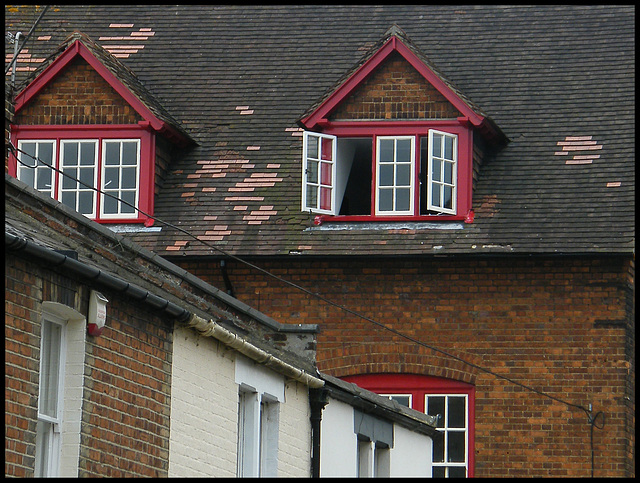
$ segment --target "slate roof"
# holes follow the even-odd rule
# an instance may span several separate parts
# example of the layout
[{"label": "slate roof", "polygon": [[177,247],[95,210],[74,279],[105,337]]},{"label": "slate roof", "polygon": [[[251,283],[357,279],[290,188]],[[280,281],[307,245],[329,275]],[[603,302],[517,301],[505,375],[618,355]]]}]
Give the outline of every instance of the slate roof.
[{"label": "slate roof", "polygon": [[[598,5],[544,6],[467,5],[461,6],[414,5],[354,6],[293,5],[84,6],[56,6],[42,18],[17,68],[35,65],[75,29],[87,34],[131,69],[143,85],[199,144],[194,148],[181,150],[156,201],[155,215],[222,249],[238,255],[396,255],[632,253],[635,245],[635,7]],[[393,25],[399,26],[413,45],[469,102],[491,118],[509,140],[507,146],[482,165],[473,197],[474,223],[357,223],[314,226],[312,217],[300,211],[301,161],[301,131],[296,122],[367,55]],[[130,235],[139,243],[163,255],[217,255],[216,250],[199,243],[180,232],[157,223],[153,229]],[[5,7],[7,32],[28,31],[36,13]],[[25,79],[24,72],[16,71],[19,83]],[[5,42],[8,55],[14,48]]]}]

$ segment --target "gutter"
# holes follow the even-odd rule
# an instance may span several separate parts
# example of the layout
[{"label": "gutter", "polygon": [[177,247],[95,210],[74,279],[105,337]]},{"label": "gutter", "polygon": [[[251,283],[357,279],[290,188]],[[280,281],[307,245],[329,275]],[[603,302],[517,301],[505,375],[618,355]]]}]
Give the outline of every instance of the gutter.
[{"label": "gutter", "polygon": [[258,363],[264,365],[281,374],[304,384],[311,388],[319,388],[324,385],[324,381],[304,371],[293,366],[261,349],[223,327],[219,324],[212,320],[207,320],[176,304],[156,295],[140,287],[113,276],[106,272],[76,260],[64,254],[39,245],[28,239],[5,232],[5,250],[17,253],[29,259],[38,259],[55,267],[63,270],[66,275],[75,275],[114,291],[131,297],[169,317],[196,329],[202,336],[212,336],[227,346],[237,351]]}]

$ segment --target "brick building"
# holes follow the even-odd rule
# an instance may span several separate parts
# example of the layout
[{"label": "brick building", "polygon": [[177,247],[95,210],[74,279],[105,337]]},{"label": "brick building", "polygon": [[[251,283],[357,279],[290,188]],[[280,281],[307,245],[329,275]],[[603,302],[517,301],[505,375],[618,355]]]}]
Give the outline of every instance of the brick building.
[{"label": "brick building", "polygon": [[[36,35],[16,64],[16,115],[11,142],[34,150],[44,140],[60,144],[81,138],[106,146],[113,140],[139,139],[135,189],[106,174],[95,182],[132,198],[139,212],[91,198],[84,213],[283,324],[318,324],[317,363],[321,371],[389,396],[420,411],[441,416],[432,455],[435,476],[633,476],[635,472],[635,248],[634,6],[478,6],[260,6],[65,7],[47,12],[37,26]],[[66,63],[64,38],[77,29],[127,66],[121,69],[96,47],[90,49],[105,69],[83,57],[115,89],[108,99],[124,98],[134,109],[103,122],[139,127],[112,134],[79,118],[105,104],[88,97],[80,109],[66,95],[87,82],[78,56]],[[8,27],[24,31],[39,11],[8,9]],[[62,201],[81,190],[61,186],[49,194]],[[17,161],[9,159],[8,173],[21,179]],[[170,224],[153,223],[144,212]]]}]

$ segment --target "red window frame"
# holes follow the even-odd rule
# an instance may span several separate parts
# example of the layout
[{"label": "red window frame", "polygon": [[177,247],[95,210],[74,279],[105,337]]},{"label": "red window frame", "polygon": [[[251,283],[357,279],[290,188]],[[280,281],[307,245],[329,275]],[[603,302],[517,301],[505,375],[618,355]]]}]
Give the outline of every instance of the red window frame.
[{"label": "red window frame", "polygon": [[[101,159],[102,141],[111,139],[140,141],[139,189],[136,215],[129,218],[120,217],[116,218],[101,218],[100,213],[101,194],[96,195],[96,216],[93,220],[100,223],[143,223],[151,218],[140,212],[153,216],[154,197],[155,163],[155,134],[148,129],[147,123],[141,123],[137,125],[114,125],[110,126],[94,125],[11,125],[11,145],[18,147],[18,141],[39,140],[56,140],[56,150],[60,149],[60,140],[99,140],[98,171],[97,186],[101,187]],[[8,174],[17,179],[17,155],[11,154],[8,160]],[[54,198],[57,194],[59,173],[54,172],[55,185]]]},{"label": "red window frame", "polygon": [[437,377],[413,374],[362,374],[364,375],[345,376],[341,379],[355,384],[363,388],[379,394],[411,394],[412,409],[425,413],[425,395],[440,394],[465,394],[468,398],[468,477],[474,477],[475,455],[475,389],[473,385],[458,381]]},{"label": "red window frame", "polygon": [[[317,134],[335,135],[338,139],[343,138],[367,137],[373,139],[372,156],[371,215],[341,215],[319,214],[316,218],[316,223],[327,221],[463,221],[469,220],[472,202],[473,156],[473,133],[467,118],[459,118],[455,120],[420,121],[327,121],[319,124],[322,129]],[[410,215],[376,215],[375,205],[376,187],[375,183],[377,136],[414,136],[415,163],[414,180],[414,213]],[[427,137],[430,130],[442,131],[458,136],[457,180],[456,197],[456,214],[420,215],[420,137]]]}]

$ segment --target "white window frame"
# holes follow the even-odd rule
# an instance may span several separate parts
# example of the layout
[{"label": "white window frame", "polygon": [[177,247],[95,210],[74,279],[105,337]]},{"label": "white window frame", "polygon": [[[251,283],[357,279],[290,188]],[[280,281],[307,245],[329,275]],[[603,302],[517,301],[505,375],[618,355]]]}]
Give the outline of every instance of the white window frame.
[{"label": "white window frame", "polygon": [[[139,207],[140,185],[141,157],[141,144],[140,139],[132,138],[122,138],[118,139],[106,138],[102,138],[102,150],[100,167],[101,175],[100,189],[104,192],[100,194],[100,219],[128,219],[139,216],[135,208],[133,213],[122,213],[123,207],[130,208],[126,205],[117,201],[117,213],[105,213],[105,198],[111,198],[103,193],[108,193],[122,200],[122,192],[134,192],[134,201],[132,204],[137,208]],[[122,162],[123,143],[136,143],[136,159],[135,168],[136,172],[134,188],[122,188],[122,170],[131,168],[135,165],[123,165]],[[106,147],[107,143],[120,143],[119,152],[120,164],[106,166]],[[119,185],[117,188],[106,186],[106,181],[105,170],[108,168],[116,168],[117,166],[119,170]]]},{"label": "white window frame", "polygon": [[[36,435],[36,449],[35,476],[58,476],[60,471],[60,462],[62,446],[61,437],[64,406],[64,385],[66,354],[66,321],[59,317],[50,313],[44,313],[42,321],[40,352],[40,359],[38,411],[38,417]],[[55,383],[56,394],[54,414],[50,415],[45,413],[43,393],[44,383],[50,387]],[[50,373],[49,368],[55,361],[49,360],[44,355],[51,356],[50,351],[45,350],[45,344],[57,345],[58,352],[55,363],[57,367],[57,373],[54,380],[44,381]],[[49,340],[44,327],[49,324],[60,328],[60,340]]]},{"label": "white window frame", "polygon": [[[63,174],[58,175],[58,199],[62,202],[64,192],[75,192],[76,196],[74,209],[89,218],[94,219],[96,216],[96,204],[97,194],[94,189],[88,188],[84,185],[72,180]],[[93,172],[92,187],[97,186],[98,169],[99,165],[98,160],[98,139],[60,139],[60,151],[58,169],[64,173],[66,167],[64,163],[65,144],[77,143],[79,149],[81,144],[85,144],[94,143],[94,155]],[[92,192],[92,211],[89,213],[82,213],[79,209],[79,194],[82,192]],[[65,184],[65,179],[75,183],[76,187],[72,189],[67,189],[63,188]],[[84,168],[79,164],[69,168],[76,168],[78,171],[76,176],[71,177],[80,180],[80,175],[79,170]],[[77,156],[80,157],[80,150]],[[88,167],[88,164],[83,167]]]},{"label": "white window frame", "polygon": [[[337,136],[304,131],[303,136],[302,191],[302,211],[323,214],[335,214],[336,210],[335,204],[336,196],[336,188],[335,190],[336,175]],[[331,160],[322,160],[322,139],[327,139],[331,141],[332,145],[332,149]],[[321,207],[321,193],[323,189],[331,189],[330,206],[327,210]],[[322,184],[322,164],[329,164],[331,168],[331,178],[329,183]],[[318,163],[317,179],[313,182],[308,180],[310,162]],[[309,157],[309,143],[313,141],[309,138],[318,143],[317,147],[318,157]],[[307,195],[309,189],[315,189],[315,203],[312,205]]]},{"label": "white window frame", "polygon": [[[52,150],[52,166],[57,168],[57,142],[53,139],[27,139],[18,141],[18,150],[19,148],[18,159],[23,162],[17,162],[16,178],[26,183],[24,177],[24,172],[28,170],[33,170],[33,183],[27,183],[31,187],[41,192],[46,193],[53,198],[55,193],[55,188],[56,172],[51,168],[39,161],[39,153],[41,144],[45,143],[53,145]],[[51,179],[49,190],[39,189],[37,187],[38,171],[50,171]],[[36,144],[34,167],[28,167],[21,163],[31,163],[23,158],[30,155],[24,154],[24,143]]]},{"label": "white window frame", "polygon": [[[465,477],[469,476],[469,398],[468,394],[458,393],[429,393],[425,395],[424,408],[427,415],[429,410],[428,401],[430,397],[445,397],[445,414],[442,415],[442,420],[438,420],[436,430],[444,434],[443,451],[444,449],[444,461],[440,462],[433,459],[432,463],[433,467],[445,467],[445,477],[449,477],[449,468],[454,467],[463,467],[465,470]],[[448,426],[449,398],[451,397],[464,398],[465,404],[465,423],[464,428],[451,428]],[[462,431],[465,435],[464,442],[465,449],[464,456],[464,462],[451,462],[447,461],[448,457],[448,437],[450,433],[461,433]],[[435,442],[433,446],[435,452]]]},{"label": "white window frame", "polygon": [[[98,172],[100,181],[100,190],[122,199],[122,192],[134,193],[133,204],[135,208],[131,213],[122,213],[123,209],[130,210],[127,205],[117,202],[118,213],[105,213],[105,199],[108,195],[94,193],[92,213],[81,213],[89,219],[96,219],[98,199],[100,206],[100,220],[107,220],[130,219],[140,217],[137,210],[140,206],[140,198],[142,161],[141,157],[142,143],[141,139],[136,137],[128,138],[112,138],[102,137],[38,139],[18,139],[18,160],[16,168],[16,178],[26,183],[23,172],[30,169],[34,170],[32,182],[28,184],[33,188],[61,202],[63,192],[74,192],[89,191],[86,187],[76,182],[76,189],[63,189],[65,176],[55,170],[63,171],[64,143],[96,143],[93,187],[98,186]],[[118,167],[121,175],[123,168],[135,168],[135,188],[122,188],[122,177],[118,176],[120,185],[115,189],[106,185],[105,171],[106,143],[120,143],[120,164],[110,167]],[[136,160],[135,165],[122,165],[122,149],[123,143],[136,143]],[[27,155],[23,154],[24,143],[36,143],[36,162],[33,168],[25,167],[22,163]],[[44,165],[38,160],[40,147],[44,143],[53,144],[52,165],[53,169]],[[38,174],[40,170],[51,170],[51,184],[49,189],[37,189]],[[64,205],[77,211],[78,205],[78,197],[76,196],[75,206]],[[335,140],[333,145],[334,149],[333,158],[335,161]],[[332,178],[335,179],[335,163]]]},{"label": "white window frame", "polygon": [[[416,161],[415,151],[416,135],[405,135],[401,136],[376,136],[375,188],[375,216],[406,215],[410,216],[414,215],[415,195]],[[383,163],[394,166],[394,180],[392,185],[385,186],[381,186],[380,181],[381,170],[380,151],[380,143],[384,140],[394,140],[394,160],[390,163]],[[401,140],[410,140],[410,163],[400,163],[397,160],[397,143]],[[396,209],[397,193],[398,189],[409,189],[409,206],[408,210],[400,210]],[[409,164],[409,186],[401,185],[397,185],[397,167],[401,164],[405,165]],[[380,207],[381,193],[382,190],[388,190],[392,192],[393,210],[382,211]]]},{"label": "white window frame", "polygon": [[[457,178],[458,160],[458,135],[431,129],[428,133],[428,171],[426,180],[427,184],[427,208],[430,210],[448,214],[456,215],[457,205],[457,192],[458,182]],[[433,140],[434,136],[440,136],[442,139],[449,138],[453,139],[452,159],[444,158],[444,142],[441,143],[441,151],[440,156],[434,157],[433,150]],[[435,162],[442,163],[442,167],[446,163],[452,163],[452,183],[447,183],[443,180],[435,180],[433,177],[433,168]],[[451,209],[443,207],[444,186],[450,187],[452,191]],[[432,199],[433,189],[436,185],[440,187],[440,191],[439,204],[434,204]],[[441,178],[444,178],[444,170],[441,169]]]}]

